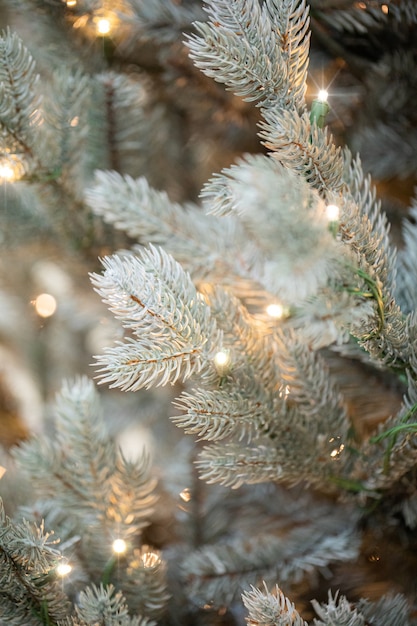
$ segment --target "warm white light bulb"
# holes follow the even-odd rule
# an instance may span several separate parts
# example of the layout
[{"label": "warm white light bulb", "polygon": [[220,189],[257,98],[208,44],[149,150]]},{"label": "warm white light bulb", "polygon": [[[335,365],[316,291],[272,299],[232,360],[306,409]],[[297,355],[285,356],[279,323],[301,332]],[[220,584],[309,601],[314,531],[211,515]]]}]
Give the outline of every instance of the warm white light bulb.
[{"label": "warm white light bulb", "polygon": [[342,444],[337,448],[333,449],[330,454],[331,458],[336,459],[338,458],[344,449],[344,444]]},{"label": "warm white light bulb", "polygon": [[117,554],[121,554],[125,552],[127,548],[127,546],[126,542],[122,539],[117,539],[113,541],[112,547],[113,551]]},{"label": "warm white light bulb", "polygon": [[72,570],[72,566],[68,563],[66,562],[62,562],[64,563],[60,563],[56,568],[56,571],[59,576],[64,577],[68,575]]},{"label": "warm white light bulb", "polygon": [[228,365],[231,361],[230,354],[228,350],[219,350],[221,351],[217,352],[214,358],[214,362],[217,367],[219,367],[223,368]]},{"label": "warm white light bulb", "polygon": [[290,393],[290,389],[289,385],[284,385],[280,387],[279,394],[278,394],[280,398],[287,398]]},{"label": "warm white light bulb", "polygon": [[109,19],[105,18],[99,18],[96,23],[96,27],[98,34],[102,35],[106,35],[110,33],[111,29],[111,24]]},{"label": "warm white light bulb", "polygon": [[[330,457],[335,460],[339,458],[345,447],[345,446],[342,442],[338,447],[334,447],[331,451],[330,453]],[[329,440],[329,443],[337,446],[341,438],[339,436],[335,437],[331,437]]]},{"label": "warm white light bulb", "polygon": [[213,361],[216,369],[219,376],[222,377],[228,374],[230,368],[231,362],[231,358],[229,349],[220,349],[215,355]]},{"label": "warm white light bulb", "polygon": [[326,206],[326,216],[329,221],[329,222],[333,222],[338,221],[340,213],[340,208],[336,205],[331,204]]},{"label": "warm white light bulb", "polygon": [[47,318],[51,316],[55,313],[57,307],[57,303],[55,298],[51,294],[43,293],[36,297],[36,298],[33,302],[36,312],[40,317]]},{"label": "warm white light bulb", "polygon": [[15,178],[15,173],[13,169],[9,164],[5,163],[1,163],[0,166],[0,180],[1,180],[5,182],[11,182],[16,179]]},{"label": "warm white light bulb", "polygon": [[19,155],[10,153],[0,157],[0,183],[9,182],[13,182],[21,179],[25,172],[24,167]]},{"label": "warm white light bulb", "polygon": [[189,488],[184,488],[179,495],[184,502],[189,502],[191,499],[191,492]]},{"label": "warm white light bulb", "polygon": [[322,89],[321,89],[318,94],[318,100],[322,102],[326,102],[328,98],[328,93],[326,90]]},{"label": "warm white light bulb", "polygon": [[281,304],[277,303],[272,303],[267,306],[266,311],[268,315],[272,318],[277,319],[281,319],[284,315],[284,308]]},{"label": "warm white light bulb", "polygon": [[161,559],[160,558],[159,554],[158,554],[154,552],[144,552],[141,557],[143,564],[145,568],[150,568],[154,567],[159,564]]},{"label": "warm white light bulb", "polygon": [[72,7],[76,6],[77,2],[77,0],[66,0],[66,3],[67,7]]}]

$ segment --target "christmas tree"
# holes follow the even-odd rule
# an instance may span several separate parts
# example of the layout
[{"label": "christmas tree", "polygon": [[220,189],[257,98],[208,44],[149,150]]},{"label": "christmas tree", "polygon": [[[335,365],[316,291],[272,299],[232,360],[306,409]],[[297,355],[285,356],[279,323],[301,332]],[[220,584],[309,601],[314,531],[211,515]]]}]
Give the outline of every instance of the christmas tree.
[{"label": "christmas tree", "polygon": [[417,233],[415,88],[417,11],[411,1],[291,0],[219,0],[195,1],[9,0],[2,9],[5,27],[0,37],[2,217],[4,246],[1,331],[3,363],[0,374],[2,465],[0,625],[151,625],[202,624],[404,626],[417,623],[416,492],[417,327],[416,316]]}]

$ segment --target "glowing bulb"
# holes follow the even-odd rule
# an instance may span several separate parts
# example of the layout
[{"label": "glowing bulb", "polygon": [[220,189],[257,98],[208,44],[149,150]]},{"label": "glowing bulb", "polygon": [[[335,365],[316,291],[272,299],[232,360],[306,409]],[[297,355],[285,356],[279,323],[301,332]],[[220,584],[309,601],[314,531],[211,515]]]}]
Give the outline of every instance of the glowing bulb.
[{"label": "glowing bulb", "polygon": [[231,363],[230,351],[226,349],[222,349],[214,355],[214,364],[216,368],[217,372],[220,376],[224,376],[227,372]]},{"label": "glowing bulb", "polygon": [[143,564],[145,568],[150,568],[154,567],[160,563],[160,557],[157,553],[151,552],[144,552],[141,557]]},{"label": "glowing bulb", "polygon": [[339,448],[336,448],[331,451],[330,456],[334,459],[338,457],[344,449],[344,444],[341,444]]},{"label": "glowing bulb", "polygon": [[56,571],[59,576],[64,577],[68,575],[72,570],[72,566],[68,563],[65,562],[61,563],[56,567]]},{"label": "glowing bulb", "polygon": [[66,0],[66,3],[67,7],[71,7],[69,8],[76,6],[77,2],[77,0]]},{"label": "glowing bulb", "polygon": [[9,164],[5,163],[1,164],[0,165],[0,178],[2,181],[9,182],[13,181],[15,178],[15,174],[13,169]]},{"label": "glowing bulb", "polygon": [[[330,453],[330,457],[333,459],[337,459],[341,454],[346,446],[342,443],[337,447],[333,448]],[[333,437],[329,439],[329,443],[333,445],[339,441],[340,441],[340,437],[338,435],[337,437]]]},{"label": "glowing bulb", "polygon": [[6,468],[2,466],[0,466],[0,479],[2,478],[6,471]]},{"label": "glowing bulb", "polygon": [[36,312],[40,317],[47,318],[51,316],[55,313],[57,307],[57,303],[55,298],[51,294],[43,293],[38,296],[33,302]]},{"label": "glowing bulb", "polygon": [[105,18],[98,18],[96,22],[96,28],[97,32],[101,35],[106,35],[110,33],[111,29],[111,24],[109,19]]},{"label": "glowing bulb", "polygon": [[70,120],[70,126],[72,127],[76,127],[78,125],[79,121],[79,117],[77,115]]},{"label": "glowing bulb", "polygon": [[126,542],[122,539],[117,539],[113,541],[112,547],[113,551],[117,554],[121,554],[125,552],[127,548],[127,546]]},{"label": "glowing bulb", "polygon": [[216,365],[222,366],[226,364],[229,360],[229,356],[226,351],[219,351],[215,356],[215,361]]},{"label": "glowing bulb", "polygon": [[322,102],[326,102],[328,98],[328,94],[329,95],[327,91],[323,89],[321,89],[318,94],[318,100]]},{"label": "glowing bulb", "polygon": [[281,304],[277,303],[272,303],[267,306],[266,311],[269,316],[275,319],[281,319],[284,315],[284,308]]},{"label": "glowing bulb", "polygon": [[184,502],[189,502],[191,499],[191,493],[190,489],[186,488],[179,494],[181,498]]},{"label": "glowing bulb", "polygon": [[381,6],[381,10],[386,16],[389,12],[389,9],[388,5],[384,4],[382,5]]},{"label": "glowing bulb", "polygon": [[287,385],[280,387],[279,395],[280,398],[286,398],[290,393],[290,387]]},{"label": "glowing bulb", "polygon": [[326,206],[326,216],[329,221],[329,222],[333,222],[338,221],[340,212],[339,206],[331,204]]},{"label": "glowing bulb", "polygon": [[23,176],[24,172],[24,168],[21,161],[17,155],[11,154],[0,159],[0,183],[7,182],[13,182],[19,179]]}]

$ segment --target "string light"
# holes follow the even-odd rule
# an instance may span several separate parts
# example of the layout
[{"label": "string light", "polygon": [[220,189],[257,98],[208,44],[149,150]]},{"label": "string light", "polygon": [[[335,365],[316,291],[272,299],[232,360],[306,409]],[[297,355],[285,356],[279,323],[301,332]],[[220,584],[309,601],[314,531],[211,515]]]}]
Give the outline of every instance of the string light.
[{"label": "string light", "polygon": [[126,542],[122,538],[118,538],[113,541],[112,546],[113,555],[111,555],[106,564],[103,571],[101,579],[103,584],[109,584],[111,579],[112,574],[114,569],[118,564],[120,555],[126,552],[127,548]]},{"label": "string light", "polygon": [[36,299],[31,303],[34,305],[36,313],[43,318],[47,318],[52,316],[55,312],[57,307],[57,303],[55,298],[51,294],[43,293],[36,297]]},{"label": "string light", "polygon": [[159,554],[158,554],[154,552],[146,552],[141,555],[141,557],[142,561],[145,568],[152,568],[159,564],[161,560]]},{"label": "string light", "polygon": [[72,8],[76,6],[77,4],[77,0],[66,0],[66,6],[70,8]]},{"label": "string light", "polygon": [[289,385],[285,385],[281,387],[278,394],[280,398],[286,398],[290,393],[290,389]]},{"label": "string light", "polygon": [[228,351],[224,350],[220,350],[215,356],[214,360],[216,365],[220,366],[224,366],[225,365],[230,361],[230,357]]},{"label": "string light", "polygon": [[118,538],[113,541],[112,548],[113,552],[117,554],[122,554],[127,551],[127,546],[126,542],[122,539]]},{"label": "string light", "polygon": [[267,306],[266,311],[269,316],[275,319],[281,319],[284,315],[284,308],[281,304],[277,303],[272,303]]},{"label": "string light", "polygon": [[96,21],[96,29],[98,34],[102,35],[106,35],[110,33],[111,29],[111,25],[109,19],[105,18],[98,18]]},{"label": "string light", "polygon": [[333,459],[337,458],[344,449],[344,444],[341,444],[339,448],[336,448],[331,451],[330,455]]},{"label": "string light", "polygon": [[338,221],[340,213],[340,208],[336,205],[331,204],[326,206],[326,216],[329,222],[333,222]]},{"label": "string light", "polygon": [[66,562],[62,562],[56,567],[56,571],[59,576],[64,577],[68,575],[72,570],[72,566],[68,563]]},{"label": "string light", "polygon": [[96,15],[94,19],[94,24],[97,34],[102,36],[107,35],[110,33],[113,27],[113,20],[110,15],[106,15],[100,14],[102,15]]},{"label": "string light", "polygon": [[310,121],[312,125],[315,124],[319,128],[323,128],[326,116],[330,110],[330,107],[327,101],[329,93],[325,89],[321,89],[319,92],[317,97],[312,103],[310,115]]},{"label": "string light", "polygon": [[278,302],[273,302],[268,305],[265,310],[268,316],[274,319],[278,320],[289,317],[290,313],[290,309]]},{"label": "string light", "polygon": [[77,17],[72,24],[74,29],[83,29],[90,34],[90,36],[107,38],[113,32],[120,22],[116,12],[100,8],[102,9],[92,14],[84,14]]},{"label": "string light", "polygon": [[181,499],[185,502],[189,502],[191,499],[191,492],[189,488],[186,488],[179,494]]},{"label": "string light", "polygon": [[14,180],[14,172],[10,165],[6,163],[2,163],[4,164],[0,164],[0,177],[3,180],[1,181],[10,182]]},{"label": "string light", "polygon": [[329,93],[326,91],[328,90],[322,89],[318,91],[318,100],[321,102],[327,102]]},{"label": "string light", "polygon": [[24,169],[22,164],[20,160],[14,155],[10,155],[0,160],[0,183],[13,182],[17,181],[22,177],[24,173]]},{"label": "string light", "polygon": [[[342,443],[337,447],[332,449],[330,453],[330,457],[335,460],[338,458],[343,451],[345,447],[346,446]],[[333,438],[329,439],[329,443],[333,444],[339,440],[340,440],[340,437],[331,437]]]},{"label": "string light", "polygon": [[224,376],[229,369],[231,364],[231,360],[230,351],[226,349],[222,349],[215,354],[214,359],[214,364],[216,368],[217,372],[220,376]]},{"label": "string light", "polygon": [[381,10],[386,16],[389,12],[389,9],[388,5],[384,4],[382,5],[381,6]]}]

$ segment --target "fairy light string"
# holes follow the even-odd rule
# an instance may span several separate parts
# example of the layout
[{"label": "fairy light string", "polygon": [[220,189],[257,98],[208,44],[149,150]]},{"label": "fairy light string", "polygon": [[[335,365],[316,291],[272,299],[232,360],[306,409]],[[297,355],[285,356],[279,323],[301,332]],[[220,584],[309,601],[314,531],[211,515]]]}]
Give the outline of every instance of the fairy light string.
[{"label": "fairy light string", "polygon": [[319,91],[317,98],[313,100],[311,107],[310,117],[310,121],[311,125],[315,125],[319,128],[323,128],[325,121],[326,117],[330,110],[330,107],[327,101],[328,97],[328,92],[323,89]]}]

